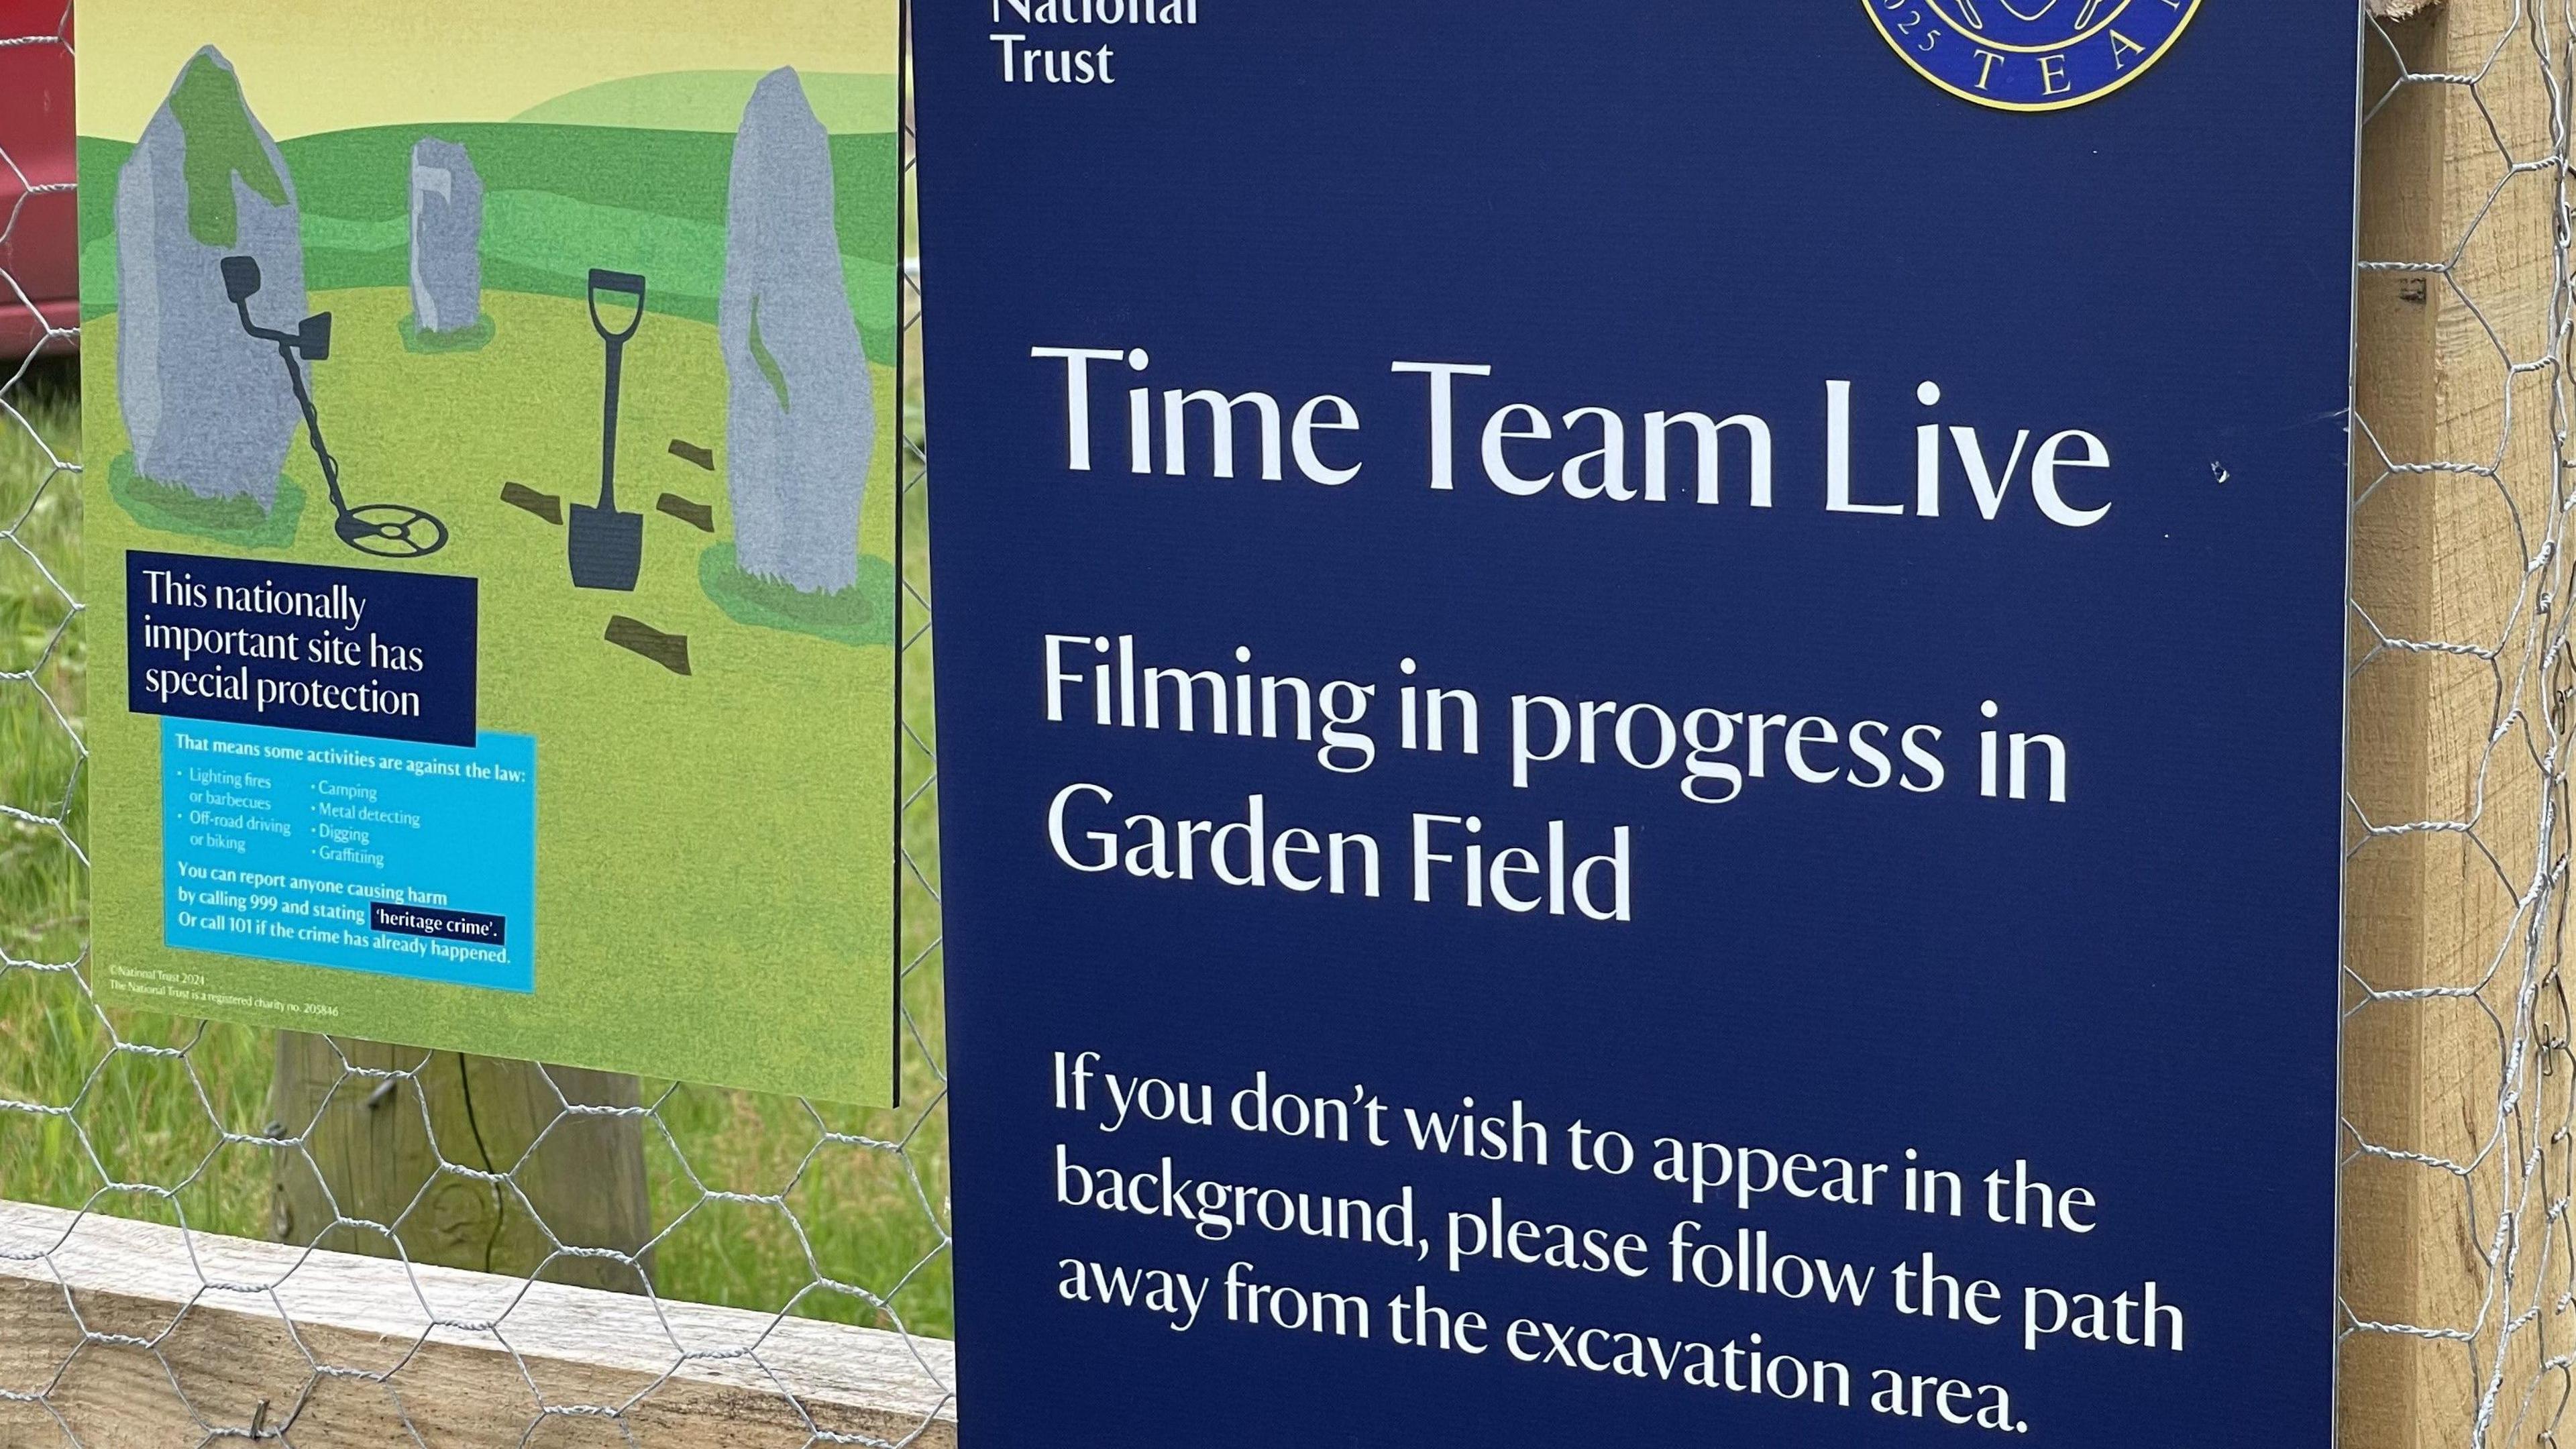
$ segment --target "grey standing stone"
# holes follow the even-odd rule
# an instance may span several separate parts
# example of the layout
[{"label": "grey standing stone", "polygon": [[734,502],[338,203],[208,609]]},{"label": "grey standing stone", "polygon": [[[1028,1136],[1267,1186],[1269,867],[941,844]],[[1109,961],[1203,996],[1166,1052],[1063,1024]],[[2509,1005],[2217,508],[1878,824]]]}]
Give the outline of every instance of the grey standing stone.
[{"label": "grey standing stone", "polygon": [[729,375],[728,484],[739,564],[747,572],[811,593],[836,592],[856,583],[859,515],[877,436],[871,374],[846,287],[834,210],[836,188],[827,137],[793,69],[780,69],[759,82],[745,110],[732,160],[726,275],[719,308],[719,333]]},{"label": "grey standing stone", "polygon": [[249,109],[231,64],[210,46],[190,58],[120,173],[116,205],[119,305],[116,354],[119,400],[140,475],[208,498],[251,497],[265,510],[274,503],[281,468],[301,426],[301,413],[274,346],[248,337],[227,294],[219,265],[226,256],[246,254],[258,259],[265,285],[250,307],[259,325],[292,330],[305,315],[307,302],[296,190],[282,154]]},{"label": "grey standing stone", "polygon": [[465,147],[435,138],[423,138],[412,150],[410,181],[410,281],[416,326],[424,333],[455,333],[475,328],[481,316],[481,243],[484,221],[484,185]]}]

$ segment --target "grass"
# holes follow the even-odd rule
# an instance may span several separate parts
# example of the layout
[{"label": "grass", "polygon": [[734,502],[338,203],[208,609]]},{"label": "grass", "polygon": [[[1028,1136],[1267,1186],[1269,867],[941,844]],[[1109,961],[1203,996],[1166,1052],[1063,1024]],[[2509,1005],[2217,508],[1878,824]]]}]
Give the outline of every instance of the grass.
[{"label": "grass", "polygon": [[[256,1235],[264,1218],[267,1188],[239,1159],[204,1166],[208,1121],[243,1121],[262,1108],[270,1070],[259,1033],[236,1026],[205,1026],[154,1013],[100,1013],[69,968],[85,951],[88,932],[88,873],[74,845],[88,835],[88,782],[80,740],[86,736],[87,622],[69,604],[82,590],[83,500],[77,475],[56,471],[55,460],[77,458],[78,393],[67,371],[45,370],[4,395],[32,430],[0,411],[0,582],[0,672],[31,677],[0,678],[0,806],[61,821],[60,827],[9,815],[0,823],[0,1099],[77,1108],[70,1116],[0,1113],[0,1196],[68,1206],[87,1201],[113,1179],[183,1187],[174,1210],[211,1231]],[[137,1044],[189,1047],[185,1069],[109,1051],[118,1037]],[[172,1221],[174,1208],[148,1196],[119,1195],[108,1209]]]},{"label": "grass", "polygon": [[[213,1150],[216,1124],[255,1134],[265,1124],[276,1042],[267,1030],[94,1005],[72,970],[89,936],[88,874],[73,843],[88,838],[87,779],[79,739],[86,735],[86,616],[71,616],[68,597],[81,595],[82,496],[23,427],[0,412],[0,579],[0,673],[27,676],[0,678],[0,803],[56,825],[0,814],[0,1100],[71,1109],[66,1113],[0,1111],[0,1197],[96,1210],[249,1238],[267,1235],[272,1190],[268,1157],[257,1151]],[[672,1297],[946,1335],[952,1331],[948,1266],[927,1202],[945,1219],[947,1140],[944,1112],[924,1113],[940,1086],[920,1052],[905,1043],[903,1110],[873,1111],[646,1080],[645,1097],[660,1104],[645,1136],[657,1246],[655,1291]],[[79,396],[66,374],[5,390],[56,455],[75,455]],[[945,1027],[935,953],[905,983],[906,1003],[921,1037],[936,1048]],[[917,891],[909,896],[900,951],[911,961],[937,937],[936,916]],[[911,727],[931,739],[929,669],[907,668],[903,685]],[[907,499],[906,575],[925,576],[922,499]],[[936,859],[936,822],[926,809],[907,820],[907,844],[920,860]],[[778,1196],[782,1205],[708,1202],[700,1188]],[[822,1287],[827,1278],[891,1298],[893,1319],[858,1297]],[[109,1182],[159,1184],[175,1195],[104,1191]],[[176,1059],[115,1050],[117,1043],[184,1049]],[[906,1156],[823,1134],[907,1144]]]}]

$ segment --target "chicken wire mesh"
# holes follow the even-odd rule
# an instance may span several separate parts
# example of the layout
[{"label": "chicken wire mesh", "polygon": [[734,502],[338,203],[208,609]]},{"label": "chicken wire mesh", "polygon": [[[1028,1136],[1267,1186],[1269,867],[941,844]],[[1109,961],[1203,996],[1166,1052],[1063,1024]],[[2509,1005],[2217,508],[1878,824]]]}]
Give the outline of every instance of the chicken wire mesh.
[{"label": "chicken wire mesh", "polygon": [[2562,962],[2568,864],[2568,758],[2576,657],[2567,629],[2571,493],[2569,145],[2576,11],[2563,0],[2374,0],[2373,10],[2413,17],[2368,21],[2365,62],[2359,396],[2356,413],[2346,932],[2340,1437],[2345,1444],[2554,1446],[2567,1414],[2576,1299],[2569,1221],[2572,1058]]},{"label": "chicken wire mesh", "polygon": [[[907,709],[901,739],[903,1109],[890,1113],[544,1068],[517,1068],[523,1114],[507,1144],[472,1118],[476,1078],[464,1082],[468,1130],[432,1116],[431,1098],[469,1070],[455,1054],[275,1035],[102,1007],[91,994],[86,939],[85,620],[79,596],[76,395],[57,371],[13,357],[0,364],[0,1150],[0,1198],[49,1199],[63,1212],[0,1218],[0,1274],[37,1287],[0,1310],[0,1445],[196,1444],[210,1441],[484,1443],[423,1406],[452,1391],[427,1346],[465,1342],[507,1361],[499,1410],[483,1414],[528,1443],[638,1443],[698,1369],[720,1368],[760,1403],[727,1407],[742,1442],[901,1445],[948,1436],[946,1124],[936,850],[936,761],[928,706],[929,613],[917,368],[909,369],[896,477],[906,528],[897,631]],[[522,1351],[541,1280],[624,1287],[644,1314],[616,1316],[629,1375],[607,1393]],[[556,1144],[603,1130],[632,1130],[649,1217],[638,1236],[608,1247],[587,1231],[556,1231],[567,1193],[542,1179]],[[414,1114],[428,1151],[416,1189],[378,1217],[351,1206],[347,1159],[319,1145],[333,1114]],[[317,1247],[389,1258],[386,1323],[360,1353],[299,1318],[298,1291],[323,1272]],[[78,1286],[71,1266],[133,1249],[113,1230],[136,1218],[177,1230],[151,1241],[180,1286],[173,1313],[140,1316]],[[886,1338],[825,1340],[869,1361],[895,1410],[860,1416],[807,1391],[816,1317],[884,1331]],[[77,318],[25,290],[4,265],[35,200],[71,189],[34,180],[0,144],[0,306],[44,307],[48,341],[76,341]],[[521,1278],[480,1293],[412,1258],[461,1192],[492,1226],[480,1262]],[[261,1393],[207,1392],[195,1338],[213,1330],[265,1367]],[[0,36],[0,87],[12,53],[72,51],[69,7],[55,33]],[[282,1112],[264,1077],[301,1054],[311,1111]],[[227,1256],[225,1231],[305,1245],[264,1259]],[[918,276],[908,268],[900,290],[905,355],[918,355]],[[689,1296],[748,1309],[715,1319],[688,1309]],[[265,1184],[274,1198],[248,1227],[240,1203]],[[316,1406],[365,1400],[355,1419]],[[906,189],[913,159],[908,115],[902,139]]]},{"label": "chicken wire mesh", "polygon": [[[2368,22],[2364,185],[2396,189],[2432,176],[2431,195],[2365,215],[2352,611],[2353,782],[2349,796],[2344,1196],[2347,1264],[2339,1334],[2345,1441],[2554,1446],[2576,1383],[2575,1055],[2560,963],[2569,864],[2568,761],[2576,656],[2564,619],[2576,470],[2566,358],[2571,324],[2570,114],[2576,99],[2576,7],[2563,0],[2455,0],[2446,11]],[[904,731],[904,1053],[916,1105],[890,1118],[671,1085],[621,1105],[547,1072],[553,1116],[510,1161],[440,1147],[437,1175],[499,1195],[543,1229],[544,1210],[519,1180],[549,1129],[605,1119],[638,1123],[650,1146],[655,1228],[641,1250],[601,1249],[552,1237],[531,1277],[598,1259],[631,1272],[662,1333],[641,1347],[668,1364],[642,1391],[599,1402],[564,1393],[524,1362],[526,1439],[569,1425],[639,1442],[659,1396],[694,1362],[744,1363],[806,1443],[903,1443],[931,1434],[948,1401],[945,1360],[906,1306],[940,1299],[947,1239],[933,737],[919,708]],[[69,1221],[38,1241],[0,1239],[0,1264],[49,1268],[95,1219],[151,1217],[198,1235],[190,1211],[230,1157],[301,1157],[328,1194],[305,1124],[248,1121],[266,1106],[209,1047],[217,1028],[101,1009],[89,993],[83,942],[82,616],[74,557],[79,468],[34,363],[0,363],[0,751],[15,758],[0,815],[0,1190],[43,1153],[90,1183]],[[174,1268],[199,1286],[177,1314],[146,1327],[97,1320],[66,1286],[41,1322],[0,1322],[0,1444],[83,1444],[83,1363],[111,1357],[141,1365],[162,1402],[116,1401],[119,1443],[297,1438],[304,1408],[338,1386],[378,1395],[413,1443],[441,1442],[406,1406],[417,1359],[400,1350],[347,1362],[309,1347],[274,1280],[233,1281],[191,1247]],[[859,1433],[804,1405],[794,1377],[763,1362],[775,1332],[816,1312],[898,1332],[935,1409],[900,1433]],[[720,1343],[683,1328],[662,1277],[693,1224],[731,1227],[753,1213],[782,1225],[806,1265],[750,1331]],[[300,1383],[243,1414],[193,1395],[168,1352],[197,1312],[270,1310],[302,1358]],[[878,1162],[922,1249],[870,1278],[842,1273],[821,1241],[827,1214],[806,1189],[824,1163],[856,1156]],[[333,1042],[328,1099],[410,1099],[453,1060],[418,1052],[394,1062]],[[904,558],[902,639],[907,698],[927,702],[927,557],[916,547]],[[482,1338],[514,1361],[509,1304],[488,1318],[447,1317],[413,1274],[419,1333]],[[199,1120],[194,1147],[137,1153],[146,1087]],[[0,148],[0,248],[46,192]],[[390,1252],[408,1225],[335,1217],[294,1236]],[[916,535],[927,464],[909,394],[900,487]],[[15,1061],[83,1044],[52,1078]],[[0,37],[0,51],[70,45],[60,33]],[[917,278],[903,290],[907,349],[919,326]],[[36,302],[0,267],[0,304]],[[2442,377],[2432,398],[2405,378]]]}]

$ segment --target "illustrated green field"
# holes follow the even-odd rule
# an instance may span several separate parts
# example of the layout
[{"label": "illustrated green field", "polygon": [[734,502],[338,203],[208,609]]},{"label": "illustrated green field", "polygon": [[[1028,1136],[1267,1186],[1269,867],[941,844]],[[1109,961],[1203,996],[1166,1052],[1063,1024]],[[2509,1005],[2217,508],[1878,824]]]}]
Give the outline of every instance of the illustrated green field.
[{"label": "illustrated green field", "polygon": [[[645,1132],[656,1231],[655,1290],[670,1297],[856,1322],[886,1322],[843,1294],[808,1292],[819,1276],[887,1293],[906,1327],[937,1336],[952,1331],[947,1262],[918,1195],[944,1196],[947,1147],[944,1115],[815,1106],[822,1126],[876,1140],[906,1140],[920,1184],[891,1153],[858,1148],[813,1149],[817,1117],[791,1099],[647,1081],[643,1091],[663,1129]],[[269,1232],[271,1154],[253,1142],[221,1146],[216,1126],[253,1136],[264,1130],[275,1048],[269,1031],[92,1005],[70,975],[0,968],[0,1098],[76,1107],[75,1117],[0,1112],[0,1197],[188,1224],[196,1230],[256,1238]],[[97,497],[101,475],[52,477],[42,454],[15,421],[0,415],[0,527],[13,523],[29,554],[0,542],[0,669],[38,669],[37,687],[0,690],[0,804],[50,816],[68,799],[71,836],[88,838],[88,794],[79,771],[96,615],[65,620],[69,605],[35,560],[79,598],[90,597],[80,566],[84,526],[115,510]],[[0,951],[13,961],[75,961],[89,932],[88,882],[79,858],[51,827],[0,816]],[[9,394],[62,457],[78,458],[79,415],[72,390],[57,384],[32,402],[24,389]],[[906,1004],[915,1028],[934,1045],[944,1029],[936,954],[907,979]],[[710,1183],[784,1192],[787,1208],[699,1202],[678,1159]],[[670,838],[643,847],[661,855],[697,833],[689,823],[663,814],[640,823],[634,834]],[[908,728],[931,738],[928,670],[906,676]],[[934,1101],[940,1085],[919,1053],[906,1053],[904,1097],[916,1104]],[[367,379],[324,366],[324,406],[352,405]],[[907,844],[921,860],[936,860],[936,818],[919,811]],[[919,955],[936,935],[933,914],[906,918],[905,959]],[[904,539],[917,577],[926,547],[916,494]],[[109,1180],[177,1189],[175,1205],[148,1194],[102,1192]],[[111,1052],[118,1041],[185,1050],[179,1058]],[[748,949],[738,957],[747,974],[763,969],[764,957]],[[482,513],[462,506],[455,521],[480,529]],[[371,298],[377,319],[395,302]],[[352,481],[373,479],[352,462]]]},{"label": "illustrated green field", "polygon": [[[589,269],[603,266],[649,276],[653,311],[713,322],[722,282],[733,134],[511,122],[361,129],[291,139],[279,145],[295,181],[303,214],[308,287],[318,291],[409,284],[409,155],[414,142],[428,134],[466,146],[487,188],[484,272],[487,287],[567,297],[584,296]],[[890,360],[896,333],[897,242],[885,205],[897,192],[897,138],[881,133],[831,136],[845,277],[871,360]],[[80,146],[84,319],[105,316],[117,307],[113,214],[116,176],[132,144],[83,136]],[[637,175],[653,177],[651,188],[638,190]]]},{"label": "illustrated green field", "polygon": [[[701,587],[701,554],[731,537],[722,478],[668,452],[672,440],[721,449],[724,433],[722,354],[710,325],[655,313],[626,349],[619,506],[646,513],[645,574],[631,595],[573,589],[563,528],[501,500],[505,482],[588,505],[599,492],[602,351],[583,304],[487,289],[498,336],[483,352],[423,356],[400,345],[407,291],[362,288],[314,295],[339,329],[333,359],[314,368],[314,391],[352,505],[396,500],[438,514],[454,533],[434,567],[480,580],[482,729],[539,739],[538,1023],[513,995],[332,972],[328,1000],[363,1021],[417,1020],[423,1044],[480,1043],[488,1053],[615,1068],[659,1060],[677,1072],[867,1102],[883,1095],[862,1064],[888,1059],[892,1014],[864,1010],[893,922],[892,619],[880,618],[869,647],[735,621]],[[160,872],[130,865],[159,859],[158,720],[108,711],[91,728],[97,774],[127,784],[98,803],[100,966],[106,973],[158,953]],[[876,368],[880,455],[862,512],[862,590],[890,604],[893,595],[892,368]],[[306,500],[293,544],[241,552],[329,565],[375,565],[336,538],[321,472],[300,441],[285,470]],[[225,957],[217,990],[293,1003],[315,999],[314,968]],[[95,557],[120,558],[127,549],[188,550],[198,539],[147,528],[112,502],[88,515]],[[615,614],[690,639],[687,678],[603,638]],[[114,590],[98,589],[91,634],[103,678],[122,678],[124,619]],[[664,968],[677,940],[740,953],[741,975]],[[88,451],[113,460],[128,449],[114,408],[89,415]],[[715,509],[713,535],[654,507],[664,492]],[[86,325],[93,372],[118,341],[113,316]],[[614,1043],[614,1055],[581,1058],[566,1041]]]}]

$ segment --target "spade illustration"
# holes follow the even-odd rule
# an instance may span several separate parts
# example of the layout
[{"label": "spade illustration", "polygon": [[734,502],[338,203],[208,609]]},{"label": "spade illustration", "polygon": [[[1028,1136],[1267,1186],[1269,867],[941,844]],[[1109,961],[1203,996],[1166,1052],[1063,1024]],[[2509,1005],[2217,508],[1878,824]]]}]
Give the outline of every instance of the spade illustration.
[{"label": "spade illustration", "polygon": [[[579,588],[633,592],[639,578],[645,518],[641,512],[621,512],[615,502],[615,476],[624,348],[641,327],[646,293],[645,277],[595,268],[589,274],[589,307],[591,320],[605,347],[605,385],[601,487],[597,506],[575,503],[569,507],[568,554],[573,583]],[[614,328],[602,313],[602,296],[630,301],[633,310]],[[609,311],[618,312],[618,305],[612,300]]]},{"label": "spade illustration", "polygon": [[221,259],[220,272],[228,299],[236,306],[241,326],[250,337],[274,344],[288,373],[335,512],[335,534],[352,549],[382,557],[415,558],[437,553],[450,539],[445,523],[433,515],[410,505],[387,503],[350,506],[342,490],[338,460],[326,445],[318,412],[304,374],[305,366],[328,360],[331,351],[332,315],[326,312],[305,318],[294,332],[261,327],[252,319],[249,302],[262,291],[263,277],[256,257],[235,254]]}]

